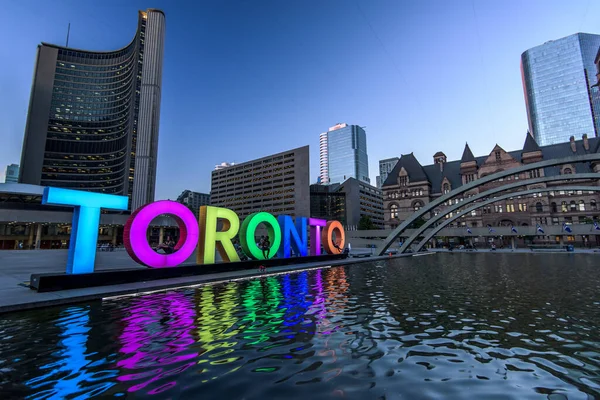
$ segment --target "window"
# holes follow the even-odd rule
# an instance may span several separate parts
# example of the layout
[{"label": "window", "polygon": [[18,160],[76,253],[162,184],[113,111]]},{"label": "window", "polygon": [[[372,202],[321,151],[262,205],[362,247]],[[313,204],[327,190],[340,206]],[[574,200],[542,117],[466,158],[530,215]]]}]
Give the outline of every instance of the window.
[{"label": "window", "polygon": [[597,209],[597,205],[595,200],[591,200],[590,203],[590,207],[592,211],[596,211]]},{"label": "window", "polygon": [[556,202],[552,202],[551,205],[551,211],[552,213],[556,213],[557,211],[557,206]]},{"label": "window", "polygon": [[568,211],[567,206],[566,200],[565,202],[564,200],[561,204],[561,210],[562,212],[566,212]]},{"label": "window", "polygon": [[476,210],[472,210],[474,211],[471,211],[471,215],[472,217],[476,217],[477,215],[477,214]]},{"label": "window", "polygon": [[408,177],[406,176],[400,176],[399,179],[399,185],[402,186],[406,186],[408,183]]},{"label": "window", "polygon": [[414,211],[418,211],[421,207],[422,209],[423,203],[420,201],[416,201],[413,203],[413,207]]},{"label": "window", "polygon": [[397,219],[398,217],[398,207],[396,204],[392,204],[390,207],[390,218],[393,219]]},{"label": "window", "polygon": [[450,187],[449,183],[444,183],[442,189],[443,193],[445,194],[450,192]]},{"label": "window", "polygon": [[580,200],[579,203],[579,211],[585,211],[585,204],[583,200]]},{"label": "window", "polygon": [[497,162],[501,161],[501,152],[499,151],[495,151],[495,158]]},{"label": "window", "polygon": [[572,212],[577,211],[577,205],[575,201],[571,201],[570,204],[570,211]]},{"label": "window", "polygon": [[527,204],[525,203],[519,203],[519,211],[523,212],[527,211]]},{"label": "window", "polygon": [[540,177],[540,173],[539,169],[536,169],[528,172],[528,176],[530,179],[533,178],[538,178]]},{"label": "window", "polygon": [[541,202],[537,202],[536,205],[536,212],[541,213],[543,210],[543,206]]},{"label": "window", "polygon": [[514,204],[507,204],[506,208],[507,212],[514,212],[515,210]]},{"label": "window", "polygon": [[552,224],[554,225],[558,225],[559,223],[559,218],[557,217],[552,217]]},{"label": "window", "polygon": [[570,174],[572,174],[572,172],[571,168],[564,168],[563,170],[563,174],[565,175]]},{"label": "window", "polygon": [[502,213],[503,211],[503,206],[501,205],[495,205],[495,212],[498,213]]}]

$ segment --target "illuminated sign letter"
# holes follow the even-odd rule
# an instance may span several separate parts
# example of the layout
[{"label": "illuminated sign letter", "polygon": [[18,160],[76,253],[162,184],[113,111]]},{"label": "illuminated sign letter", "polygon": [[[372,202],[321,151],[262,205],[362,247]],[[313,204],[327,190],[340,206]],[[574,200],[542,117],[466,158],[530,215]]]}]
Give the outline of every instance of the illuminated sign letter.
[{"label": "illuminated sign letter", "polygon": [[297,217],[294,224],[291,216],[285,215],[281,215],[277,217],[282,233],[282,243],[278,252],[278,257],[283,258],[289,258],[291,254],[292,247],[297,256],[308,256],[307,224],[307,218]]},{"label": "illuminated sign letter", "polygon": [[[322,232],[322,239],[323,247],[328,254],[338,254],[342,252],[345,245],[345,233],[342,224],[338,221],[329,221],[326,225]],[[334,232],[336,233],[336,237],[335,242],[333,236]]]},{"label": "illuminated sign letter", "polygon": [[327,222],[326,220],[322,219],[313,218],[309,218],[308,223],[310,227],[310,256],[321,255],[321,227],[325,227]]},{"label": "illuminated sign letter", "polygon": [[[240,233],[240,240],[242,248],[246,254],[251,256],[256,259],[261,260],[270,258],[274,256],[279,248],[281,243],[281,229],[277,220],[272,214],[265,212],[258,212],[249,215],[242,223]],[[263,254],[263,250],[258,247],[255,238],[255,231],[260,223],[264,223],[267,227],[267,233],[271,244],[266,258]]]},{"label": "illuminated sign letter", "polygon": [[73,216],[66,272],[72,274],[90,273],[94,271],[95,259],[101,208],[120,210],[127,210],[128,202],[128,197],[124,196],[112,195],[49,187],[45,187],[41,204],[63,206],[74,206]]},{"label": "illuminated sign letter", "polygon": [[[239,218],[234,211],[224,208],[209,206],[201,206],[200,211],[199,223],[200,229],[200,235],[198,243],[197,264],[213,264],[215,261],[215,249],[219,251],[223,261],[228,262],[240,261],[239,257],[233,245],[232,240],[238,232],[239,228]],[[217,231],[217,223],[219,219],[222,224],[221,230]]]},{"label": "illuminated sign letter", "polygon": [[[173,201],[164,200],[144,205],[138,209],[129,217],[124,228],[124,242],[126,250],[132,259],[141,264],[153,268],[174,267],[185,261],[195,250],[199,235],[197,222],[194,215],[188,208],[181,204]],[[174,252],[170,254],[160,254],[151,248],[147,240],[146,232],[152,220],[162,214],[170,214],[177,223],[180,232],[179,239],[174,248]]]}]

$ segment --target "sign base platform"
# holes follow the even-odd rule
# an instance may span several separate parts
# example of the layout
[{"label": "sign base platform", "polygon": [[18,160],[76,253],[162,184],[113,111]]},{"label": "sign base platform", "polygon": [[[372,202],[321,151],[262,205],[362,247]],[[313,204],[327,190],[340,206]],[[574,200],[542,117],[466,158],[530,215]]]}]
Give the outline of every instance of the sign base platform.
[{"label": "sign base platform", "polygon": [[347,254],[336,254],[332,255],[326,255],[286,258],[277,258],[266,260],[257,260],[201,265],[195,264],[164,268],[130,269],[103,271],[81,274],[31,274],[30,288],[39,292],[48,292],[102,286],[122,284],[191,276],[196,276],[253,269],[257,269],[261,266],[271,267],[318,262],[324,262],[343,259],[347,258]]}]

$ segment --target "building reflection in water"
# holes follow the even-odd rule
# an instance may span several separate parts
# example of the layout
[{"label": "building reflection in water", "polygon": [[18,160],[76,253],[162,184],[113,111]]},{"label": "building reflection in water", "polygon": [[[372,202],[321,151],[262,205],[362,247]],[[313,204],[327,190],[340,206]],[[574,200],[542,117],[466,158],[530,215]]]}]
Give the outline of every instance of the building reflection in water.
[{"label": "building reflection in water", "polygon": [[183,292],[169,292],[148,295],[131,300],[131,304],[126,311],[127,316],[123,318],[124,328],[120,338],[122,346],[120,352],[125,355],[116,365],[122,369],[122,373],[117,379],[122,382],[130,382],[135,383],[128,388],[128,392],[135,392],[143,389],[152,384],[153,388],[146,394],[156,394],[172,388],[176,385],[177,376],[195,364],[194,360],[199,354],[188,349],[195,342],[192,335],[194,324],[194,310],[190,297]]},{"label": "building reflection in water", "polygon": [[[34,397],[39,398],[66,398],[78,395],[83,398],[102,394],[115,384],[109,379],[117,375],[117,371],[104,370],[100,373],[95,373],[90,370],[91,357],[95,353],[88,350],[88,342],[90,327],[89,307],[70,307],[61,312],[56,324],[61,331],[57,351],[53,352],[51,356],[57,360],[40,367],[41,375],[25,383],[33,389],[39,390]],[[96,361],[97,365],[104,360]]]}]

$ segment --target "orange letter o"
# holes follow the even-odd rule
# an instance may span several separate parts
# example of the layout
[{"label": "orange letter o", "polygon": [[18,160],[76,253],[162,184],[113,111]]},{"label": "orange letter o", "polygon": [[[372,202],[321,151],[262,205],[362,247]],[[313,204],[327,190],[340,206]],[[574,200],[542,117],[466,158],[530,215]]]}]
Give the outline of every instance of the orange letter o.
[{"label": "orange letter o", "polygon": [[[342,252],[344,248],[345,244],[345,233],[342,224],[338,221],[329,221],[326,225],[322,231],[321,241],[324,249],[328,254],[338,254]],[[334,231],[337,231],[336,238],[337,239],[334,243],[333,236]]]}]

